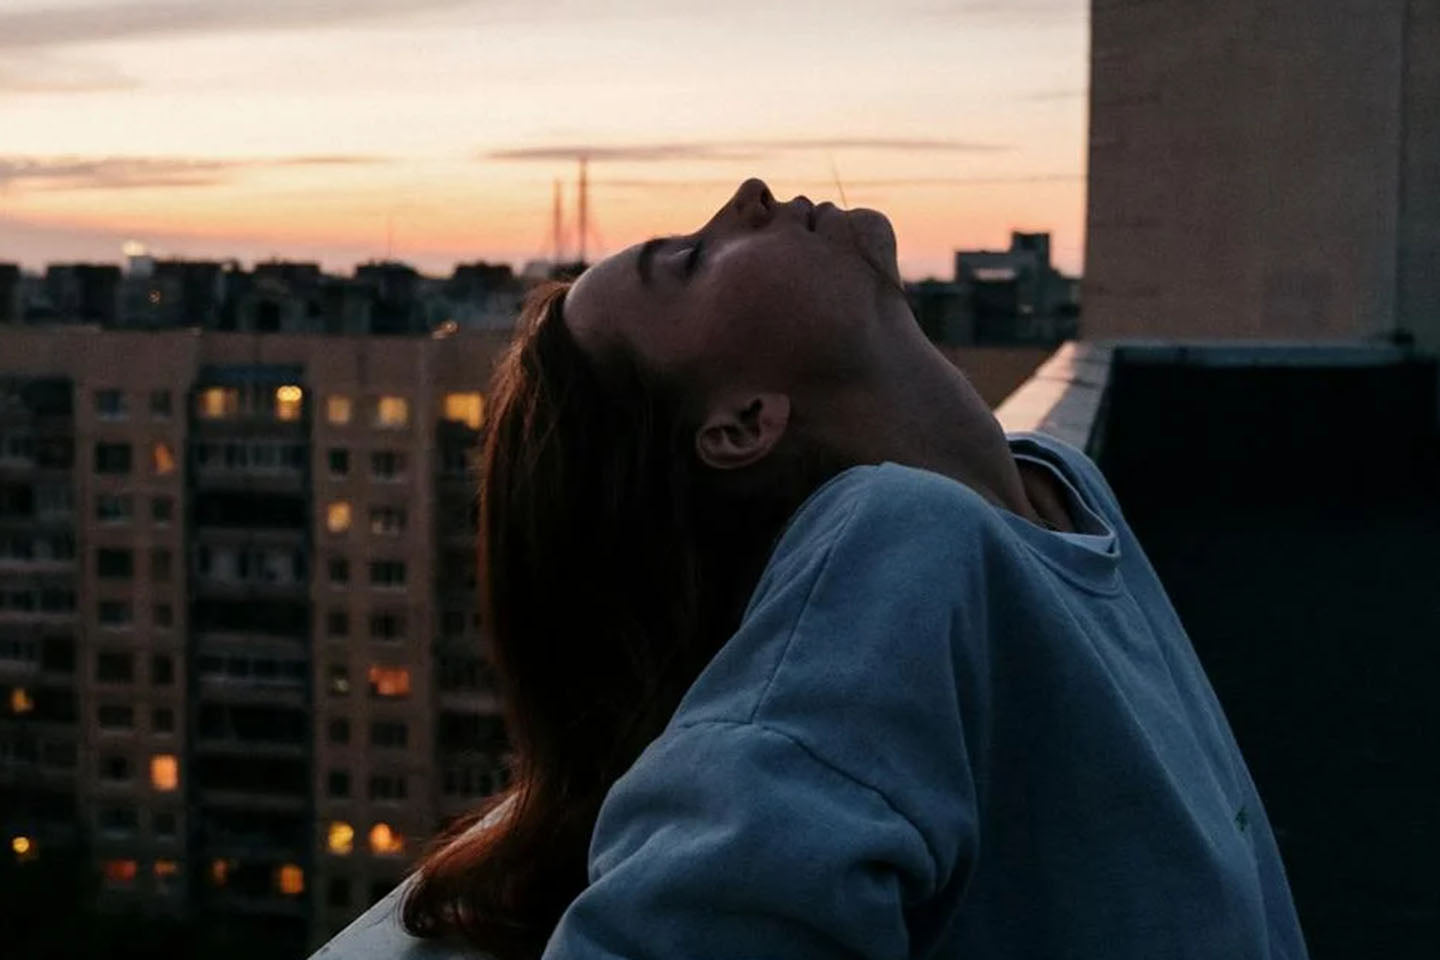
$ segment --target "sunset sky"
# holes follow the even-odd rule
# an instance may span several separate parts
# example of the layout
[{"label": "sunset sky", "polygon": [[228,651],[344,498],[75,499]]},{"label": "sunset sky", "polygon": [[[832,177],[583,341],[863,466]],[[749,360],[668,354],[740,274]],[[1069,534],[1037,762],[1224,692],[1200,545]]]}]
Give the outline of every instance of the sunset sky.
[{"label": "sunset sky", "polygon": [[0,258],[33,268],[64,260],[119,261],[122,242],[136,239],[161,256],[312,259],[337,272],[387,253],[440,275],[462,260],[525,261],[551,253],[552,182],[561,177],[573,256],[576,154],[590,152],[591,260],[657,233],[688,232],[703,223],[747,175],[763,176],[778,196],[810,195],[843,204],[884,210],[895,225],[905,277],[949,276],[954,248],[1005,247],[1011,228],[1052,231],[1056,258],[1067,272],[1082,268],[1088,30],[1086,0],[767,0],[611,0],[4,0],[0,5]]}]

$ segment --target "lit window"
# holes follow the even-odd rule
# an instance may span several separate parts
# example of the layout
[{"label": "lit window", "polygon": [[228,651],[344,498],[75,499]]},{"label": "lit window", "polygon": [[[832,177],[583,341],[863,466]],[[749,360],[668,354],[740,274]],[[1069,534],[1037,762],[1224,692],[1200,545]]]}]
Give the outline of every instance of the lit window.
[{"label": "lit window", "polygon": [[351,522],[351,504],[347,501],[342,500],[330,503],[327,510],[326,524],[329,531],[333,533],[340,533],[349,529]]},{"label": "lit window", "polygon": [[378,398],[375,413],[375,425],[384,428],[400,428],[407,425],[409,417],[408,400],[403,397],[387,395]]},{"label": "lit window", "polygon": [[275,415],[277,420],[284,421],[297,421],[301,415],[303,399],[303,391],[299,386],[287,384],[275,389]]},{"label": "lit window", "polygon": [[445,420],[462,422],[472,429],[478,430],[483,422],[484,416],[484,396],[478,392],[446,393],[443,406],[443,416]]},{"label": "lit window", "polygon": [[379,855],[399,855],[404,853],[404,838],[388,824],[384,822],[374,824],[369,834],[369,844],[372,853]]},{"label": "lit window", "polygon": [[154,875],[158,878],[163,878],[172,877],[178,874],[178,864],[175,860],[163,859],[154,861],[153,868]]},{"label": "lit window", "polygon": [[34,708],[34,700],[25,687],[16,687],[12,688],[10,699],[11,713],[19,715],[31,712]]},{"label": "lit window", "polygon": [[354,836],[354,829],[350,824],[342,821],[332,821],[328,827],[327,845],[329,852],[339,855],[347,855],[353,852]]},{"label": "lit window", "polygon": [[167,792],[176,790],[178,786],[178,762],[176,756],[172,754],[158,754],[151,757],[150,776],[152,786],[156,791]]},{"label": "lit window", "polygon": [[352,413],[352,401],[347,395],[333,394],[328,397],[326,407],[327,420],[332,424],[346,424],[351,421]]},{"label": "lit window", "polygon": [[396,698],[408,696],[411,690],[410,671],[404,667],[391,667],[372,665],[368,672],[369,687],[372,696],[386,698]]},{"label": "lit window", "polygon": [[174,472],[176,465],[175,455],[172,449],[167,443],[157,441],[152,447],[152,463],[155,476],[165,476]]},{"label": "lit window", "polygon": [[131,859],[113,859],[102,861],[102,876],[107,884],[113,886],[128,886],[134,883],[138,870],[137,860]]},{"label": "lit window", "polygon": [[239,410],[239,393],[237,389],[224,387],[210,387],[199,392],[197,400],[197,416],[203,419],[225,419],[235,416]]},{"label": "lit window", "polygon": [[236,861],[224,859],[216,859],[211,862],[209,876],[212,884],[218,887],[225,886],[234,867]]},{"label": "lit window", "polygon": [[13,853],[19,858],[26,859],[35,856],[35,845],[31,839],[27,836],[21,835],[13,836],[10,844]]},{"label": "lit window", "polygon": [[284,864],[278,868],[276,875],[276,887],[282,895],[295,896],[303,893],[305,888],[304,875],[303,869],[299,866],[294,864]]}]

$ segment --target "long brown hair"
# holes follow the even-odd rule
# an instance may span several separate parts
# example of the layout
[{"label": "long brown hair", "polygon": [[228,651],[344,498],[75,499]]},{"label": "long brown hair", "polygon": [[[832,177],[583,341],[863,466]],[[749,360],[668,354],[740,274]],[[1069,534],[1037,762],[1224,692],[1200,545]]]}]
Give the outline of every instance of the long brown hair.
[{"label": "long brown hair", "polygon": [[[405,927],[419,937],[457,935],[504,960],[537,957],[563,911],[586,884],[586,852],[600,804],[607,790],[665,725],[686,690],[735,627],[777,536],[806,494],[846,465],[792,437],[796,429],[759,465],[746,468],[743,488],[700,463],[691,446],[698,420],[683,385],[648,371],[619,343],[587,356],[562,322],[568,282],[551,282],[530,291],[517,330],[494,375],[480,482],[481,598],[514,754],[509,789],[451,825],[426,853],[402,910]],[[510,804],[483,827],[476,822],[506,800]]]}]

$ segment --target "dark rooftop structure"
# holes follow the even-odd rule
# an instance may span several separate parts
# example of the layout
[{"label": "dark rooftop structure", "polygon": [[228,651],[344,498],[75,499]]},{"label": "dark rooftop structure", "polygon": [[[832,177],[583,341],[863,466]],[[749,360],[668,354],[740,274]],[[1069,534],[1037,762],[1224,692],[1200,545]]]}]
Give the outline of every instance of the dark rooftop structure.
[{"label": "dark rooftop structure", "polygon": [[1435,804],[1440,713],[1433,687],[1440,668],[1440,435],[1436,421],[1437,360],[1402,347],[1383,344],[1117,341],[1067,344],[996,412],[1007,430],[1040,429],[1086,449],[1101,467],[1167,590],[1226,711],[1274,825],[1312,957],[1431,958],[1440,936],[1440,898],[1433,871],[1440,854],[1440,808]]}]

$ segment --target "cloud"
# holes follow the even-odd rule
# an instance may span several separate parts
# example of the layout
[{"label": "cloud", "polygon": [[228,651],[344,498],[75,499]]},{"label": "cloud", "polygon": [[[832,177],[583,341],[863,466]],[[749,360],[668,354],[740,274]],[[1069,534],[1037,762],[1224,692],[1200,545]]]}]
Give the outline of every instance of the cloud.
[{"label": "cloud", "polygon": [[[1049,174],[955,177],[923,177],[855,179],[841,178],[840,185],[847,188],[887,188],[940,187],[1071,182],[1082,182],[1086,177],[1080,173],[1062,174]],[[736,188],[739,182],[736,177],[680,180],[636,178],[605,178],[588,180],[591,187],[622,189],[667,189],[686,190],[691,189]],[[826,179],[798,180],[787,178],[790,183],[813,183],[828,187],[835,186],[835,181]]]},{"label": "cloud", "polygon": [[73,93],[104,92],[132,89],[139,86],[139,82],[134,78],[124,74],[105,64],[86,61],[33,56],[8,57],[0,65],[0,96],[9,93]]},{"label": "cloud", "polygon": [[44,190],[124,189],[159,187],[206,187],[229,181],[234,173],[249,169],[295,166],[365,164],[389,162],[378,157],[336,155],[332,156],[303,156],[231,160],[223,159],[171,157],[73,157],[39,158],[0,156],[0,189],[15,186]]},{"label": "cloud", "polygon": [[890,151],[966,153],[1006,151],[1013,148],[1003,145],[944,139],[877,138],[764,139],[717,142],[701,141],[602,146],[583,144],[496,150],[483,154],[484,159],[532,161],[573,160],[583,155],[592,160],[651,161],[691,160],[750,161],[775,152],[861,149]]},{"label": "cloud", "polygon": [[301,28],[361,20],[406,16],[422,11],[470,5],[477,0],[241,0],[128,0],[117,2],[35,8],[0,12],[0,49],[31,49],[160,35],[211,33],[246,30],[269,31]]}]

